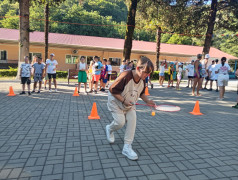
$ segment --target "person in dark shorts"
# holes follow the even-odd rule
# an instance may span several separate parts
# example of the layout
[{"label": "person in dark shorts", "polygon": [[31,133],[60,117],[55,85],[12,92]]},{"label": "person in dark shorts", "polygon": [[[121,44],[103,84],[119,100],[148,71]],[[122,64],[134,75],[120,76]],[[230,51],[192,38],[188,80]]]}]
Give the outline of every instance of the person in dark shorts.
[{"label": "person in dark shorts", "polygon": [[42,81],[44,77],[44,70],[45,66],[42,62],[42,58],[40,56],[37,60],[37,62],[33,64],[34,71],[33,72],[34,80],[34,84],[32,93],[34,93],[36,88],[37,82],[39,82],[39,89],[37,93],[40,93],[42,82]]},{"label": "person in dark shorts", "polygon": [[25,85],[27,82],[28,90],[28,95],[31,95],[30,89],[31,79],[30,80],[31,76],[31,71],[32,67],[30,63],[29,65],[29,57],[27,56],[25,56],[24,59],[25,62],[21,64],[20,70],[20,74],[19,76],[21,77],[22,91],[20,94],[20,95],[25,94],[26,94],[25,91]]},{"label": "person in dark shorts", "polygon": [[46,62],[46,73],[48,74],[49,82],[49,92],[52,92],[51,85],[51,80],[53,77],[53,80],[55,88],[55,92],[57,92],[56,74],[56,69],[58,64],[57,60],[54,59],[55,56],[52,52],[50,55],[50,59],[47,59]]},{"label": "person in dark shorts", "polygon": [[187,88],[189,88],[190,81],[191,83],[191,89],[192,87],[194,75],[194,59],[193,61],[192,59],[191,64],[188,65],[186,69],[187,69],[188,73],[188,84]]}]

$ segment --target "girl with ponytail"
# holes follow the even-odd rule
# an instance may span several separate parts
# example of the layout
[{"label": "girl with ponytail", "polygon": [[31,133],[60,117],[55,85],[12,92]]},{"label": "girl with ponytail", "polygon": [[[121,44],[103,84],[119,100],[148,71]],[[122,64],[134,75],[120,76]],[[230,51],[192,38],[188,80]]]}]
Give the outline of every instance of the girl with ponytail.
[{"label": "girl with ponytail", "polygon": [[218,100],[222,100],[224,99],[225,87],[226,86],[228,85],[229,77],[230,67],[228,63],[224,63],[226,62],[226,57],[222,57],[221,60],[221,64],[218,64],[216,67],[216,74],[218,74],[218,84],[220,92],[220,94]]}]

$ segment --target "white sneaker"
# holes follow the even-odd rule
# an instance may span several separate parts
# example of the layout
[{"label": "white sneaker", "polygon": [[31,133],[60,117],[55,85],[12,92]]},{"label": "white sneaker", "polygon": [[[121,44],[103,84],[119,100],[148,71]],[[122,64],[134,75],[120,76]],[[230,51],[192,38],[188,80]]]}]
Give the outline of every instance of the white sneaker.
[{"label": "white sneaker", "polygon": [[132,148],[132,145],[130,144],[124,144],[123,150],[122,153],[124,155],[129,159],[132,160],[137,160],[138,158],[137,154],[136,154]]},{"label": "white sneaker", "polygon": [[56,92],[58,92],[56,88],[55,91]]},{"label": "white sneaker", "polygon": [[49,91],[50,92],[52,92],[51,88]]},{"label": "white sneaker", "polygon": [[106,128],[106,133],[107,139],[109,143],[114,143],[115,141],[114,133],[112,132],[110,132],[110,125],[107,125]]}]

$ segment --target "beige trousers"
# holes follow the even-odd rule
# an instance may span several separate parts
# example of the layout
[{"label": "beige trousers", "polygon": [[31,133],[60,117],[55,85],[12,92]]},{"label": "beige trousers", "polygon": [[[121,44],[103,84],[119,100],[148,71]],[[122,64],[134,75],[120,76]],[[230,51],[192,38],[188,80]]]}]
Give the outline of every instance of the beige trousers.
[{"label": "beige trousers", "polygon": [[126,123],[127,123],[126,128],[126,130],[124,138],[124,143],[127,144],[132,144],[133,140],[134,140],[134,136],[136,127],[136,112],[134,108],[129,109],[131,110],[125,111],[121,111],[123,110],[116,112],[112,112],[113,119],[114,119],[112,123],[110,124],[110,128],[111,132],[115,131],[122,128],[125,124]]}]

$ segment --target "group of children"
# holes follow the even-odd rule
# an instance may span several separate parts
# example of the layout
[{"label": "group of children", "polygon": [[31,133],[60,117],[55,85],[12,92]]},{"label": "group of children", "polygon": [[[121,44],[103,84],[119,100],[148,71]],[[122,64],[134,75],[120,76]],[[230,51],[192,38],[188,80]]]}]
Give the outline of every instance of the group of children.
[{"label": "group of children", "polygon": [[[103,59],[102,62],[100,61],[98,56],[94,56],[93,60],[90,63],[89,68],[87,65],[86,60],[84,56],[81,56],[80,61],[77,66],[79,71],[78,74],[78,93],[80,93],[81,83],[84,83],[85,93],[90,93],[94,92],[96,95],[98,91],[98,84],[100,81],[100,91],[105,92],[105,89],[108,85],[111,79],[112,70],[111,61],[107,60],[108,59]],[[87,91],[87,81],[89,81],[89,87],[90,91]]]},{"label": "group of children", "polygon": [[[51,80],[53,79],[54,84],[55,88],[55,92],[57,92],[56,74],[56,70],[58,63],[54,58],[55,55],[53,54],[54,53],[50,54],[50,59],[47,59],[45,64],[42,62],[42,58],[40,57],[34,56],[31,65],[29,62],[29,57],[27,56],[24,57],[24,63],[22,63],[20,67],[20,71],[19,76],[21,77],[22,91],[20,94],[21,95],[26,94],[25,89],[25,84],[27,84],[28,88],[28,95],[32,95],[30,94],[32,93],[35,93],[36,89],[37,83],[39,83],[39,88],[37,92],[38,93],[40,93],[43,79],[44,79],[45,76],[45,86],[48,80],[49,82],[49,92],[52,92],[51,85]],[[33,86],[33,91],[31,92],[30,88],[31,80],[31,76],[33,76],[34,83]]]},{"label": "group of children", "polygon": [[[168,64],[170,64],[168,68],[168,73],[169,77],[168,80],[168,84],[167,88],[174,87],[172,88],[176,87],[173,85],[175,79],[177,79],[176,88],[176,90],[182,90],[179,87],[182,78],[183,68],[183,63],[178,62],[176,61],[175,63],[171,62]],[[159,85],[160,87],[164,87],[163,83],[165,79],[165,72],[166,60],[164,61],[162,61],[160,65],[159,78]]]}]

